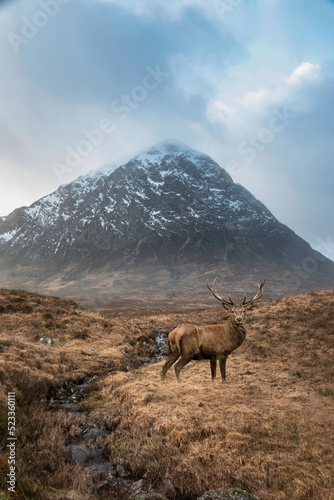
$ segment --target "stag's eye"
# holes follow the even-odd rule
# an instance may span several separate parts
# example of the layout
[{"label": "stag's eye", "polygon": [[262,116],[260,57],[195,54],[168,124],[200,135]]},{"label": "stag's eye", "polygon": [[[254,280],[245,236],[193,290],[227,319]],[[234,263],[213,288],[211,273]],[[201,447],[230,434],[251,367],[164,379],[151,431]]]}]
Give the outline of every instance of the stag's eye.
[{"label": "stag's eye", "polygon": [[235,312],[233,308],[231,311],[233,314]]},{"label": "stag's eye", "polygon": [[245,313],[245,309],[244,310],[243,308],[242,313]]}]

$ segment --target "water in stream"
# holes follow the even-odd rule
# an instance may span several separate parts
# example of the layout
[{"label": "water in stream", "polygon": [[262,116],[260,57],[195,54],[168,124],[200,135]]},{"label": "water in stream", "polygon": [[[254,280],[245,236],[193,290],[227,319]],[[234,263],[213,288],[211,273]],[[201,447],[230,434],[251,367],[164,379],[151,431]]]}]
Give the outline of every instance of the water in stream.
[{"label": "water in stream", "polygon": [[[105,428],[100,426],[89,417],[85,412],[79,411],[78,403],[84,399],[88,392],[87,389],[91,383],[97,379],[96,375],[87,379],[82,384],[68,384],[63,388],[58,390],[55,399],[51,405],[51,409],[55,410],[64,410],[69,413],[71,426],[68,436],[66,448],[71,453],[73,465],[78,465],[86,472],[94,475],[102,480],[98,486],[100,488],[106,488],[106,492],[114,491],[123,494],[116,498],[134,498],[137,493],[143,493],[142,487],[143,479],[135,482],[125,477],[118,468],[120,467],[115,468],[113,464],[104,456],[103,451],[104,442],[109,435],[111,431]],[[162,360],[168,351],[165,336],[156,334],[155,356],[154,361]]]},{"label": "water in stream", "polygon": [[112,467],[109,460],[106,460],[103,455],[103,444],[105,440],[110,433],[107,429],[100,427],[82,412],[78,411],[78,404],[85,396],[85,391],[90,383],[94,381],[97,377],[91,377],[80,384],[69,384],[66,389],[61,389],[57,392],[60,399],[56,399],[52,405],[53,409],[69,411],[74,426],[81,431],[73,436],[69,436],[66,449],[71,452],[73,465],[80,465],[81,468],[91,468],[97,471],[111,471]]}]

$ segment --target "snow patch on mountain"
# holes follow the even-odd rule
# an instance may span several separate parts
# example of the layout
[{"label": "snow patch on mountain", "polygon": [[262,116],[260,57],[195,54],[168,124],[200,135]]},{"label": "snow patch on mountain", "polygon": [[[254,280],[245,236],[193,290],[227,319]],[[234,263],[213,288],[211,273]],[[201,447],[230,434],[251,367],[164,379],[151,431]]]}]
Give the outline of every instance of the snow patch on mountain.
[{"label": "snow patch on mountain", "polygon": [[14,229],[14,230],[6,232],[0,235],[0,239],[1,243],[4,243],[9,241],[14,237],[18,230],[19,229]]}]

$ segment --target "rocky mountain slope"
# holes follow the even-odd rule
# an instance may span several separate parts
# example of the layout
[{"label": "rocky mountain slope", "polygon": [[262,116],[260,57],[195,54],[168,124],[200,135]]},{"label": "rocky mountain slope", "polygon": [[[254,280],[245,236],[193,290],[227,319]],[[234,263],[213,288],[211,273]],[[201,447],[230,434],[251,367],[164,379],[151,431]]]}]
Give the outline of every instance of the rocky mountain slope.
[{"label": "rocky mountain slope", "polygon": [[225,283],[251,284],[265,274],[270,275],[274,295],[284,284],[284,276],[306,289],[317,286],[330,288],[334,283],[334,264],[316,252],[303,240],[276,219],[264,205],[242,186],[233,182],[229,174],[208,156],[176,141],[164,141],[116,169],[108,166],[83,176],[27,207],[20,208],[0,220],[0,284],[32,288],[36,290],[78,295],[76,289],[100,290],[101,281],[106,280],[101,290],[109,285],[111,295],[126,295],[131,289],[131,282],[135,283],[137,292],[159,290],[161,300],[168,293],[175,296],[187,291],[186,281],[196,286],[200,282],[204,293],[203,280],[217,272]]}]

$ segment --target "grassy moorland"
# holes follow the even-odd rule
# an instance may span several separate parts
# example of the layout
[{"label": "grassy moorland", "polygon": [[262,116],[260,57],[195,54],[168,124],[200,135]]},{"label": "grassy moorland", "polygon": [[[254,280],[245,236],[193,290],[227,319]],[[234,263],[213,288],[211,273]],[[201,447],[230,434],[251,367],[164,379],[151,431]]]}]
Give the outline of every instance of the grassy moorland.
[{"label": "grassy moorland", "polygon": [[[8,469],[6,452],[7,426],[7,393],[15,390],[17,407],[16,422],[16,434],[18,438],[17,455],[17,493],[24,498],[61,498],[64,490],[69,491],[74,484],[80,484],[81,472],[70,464],[71,460],[64,448],[67,434],[70,430],[69,416],[65,413],[48,411],[48,403],[55,395],[57,389],[70,382],[80,382],[90,375],[99,375],[118,370],[126,370],[139,365],[141,360],[151,355],[150,345],[140,330],[128,322],[106,317],[96,312],[84,310],[72,301],[34,294],[19,290],[0,290],[0,442],[1,446],[0,467],[0,499],[6,490],[6,476]],[[60,497],[56,492],[51,496],[49,487],[62,490]],[[51,341],[51,345],[42,344],[40,340]],[[80,492],[76,498],[83,498]]]},{"label": "grassy moorland", "polygon": [[[333,402],[334,291],[325,291],[258,303],[247,317],[247,339],[227,360],[227,382],[223,385],[219,377],[211,383],[209,361],[191,362],[181,372],[182,384],[177,384],[173,368],[168,373],[164,382],[159,381],[162,362],[140,366],[153,356],[154,333],[171,329],[181,322],[192,322],[200,324],[219,322],[224,314],[221,309],[177,312],[100,312],[84,310],[71,301],[14,290],[0,290],[0,382],[1,417],[0,426],[1,451],[0,462],[1,478],[5,478],[8,468],[5,445],[7,430],[6,394],[10,389],[17,393],[17,489],[18,498],[91,499],[100,498],[94,489],[94,480],[73,464],[65,449],[66,437],[72,430],[67,413],[48,411],[48,401],[64,383],[83,380],[87,375],[100,374],[90,392],[80,405],[95,421],[103,423],[111,432],[104,444],[104,450],[123,478],[143,479],[144,488],[159,492],[171,499],[194,499],[208,489],[240,486],[264,500],[334,500],[333,479],[334,475],[333,448],[334,421]],[[1,479],[0,496],[6,492],[5,479]],[[52,345],[41,344],[40,338],[51,339]]]}]

